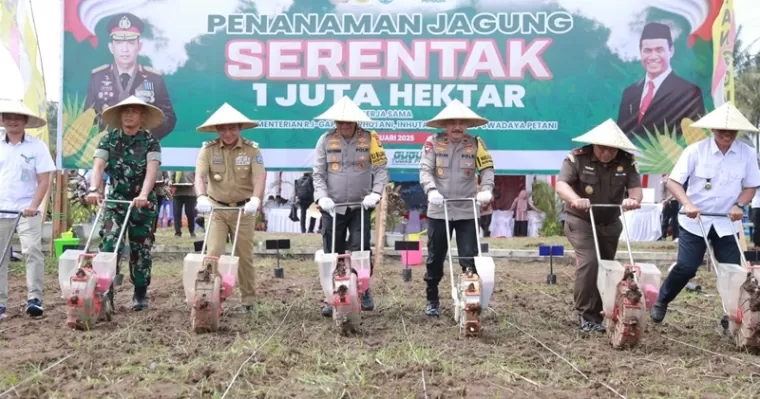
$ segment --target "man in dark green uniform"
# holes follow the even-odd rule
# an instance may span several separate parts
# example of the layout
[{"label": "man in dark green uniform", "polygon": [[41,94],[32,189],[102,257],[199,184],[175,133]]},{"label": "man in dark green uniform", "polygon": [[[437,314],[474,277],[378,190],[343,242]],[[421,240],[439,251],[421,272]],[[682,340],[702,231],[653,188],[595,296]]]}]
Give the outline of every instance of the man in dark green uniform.
[{"label": "man in dark green uniform", "polygon": [[[115,128],[102,138],[95,152],[92,182],[99,182],[105,170],[109,175],[112,186],[109,199],[133,201],[134,207],[128,221],[125,221],[128,205],[124,204],[107,203],[101,233],[104,238],[100,245],[100,251],[117,252],[115,246],[123,224],[128,222],[127,233],[130,251],[130,277],[134,285],[133,310],[138,311],[148,308],[147,289],[150,284],[152,262],[151,251],[154,241],[154,232],[153,225],[157,215],[155,205],[157,198],[153,188],[161,161],[161,150],[159,142],[147,130],[163,122],[164,116],[161,110],[132,96],[105,111],[103,117],[105,123]],[[87,201],[92,204],[101,203],[103,198],[97,185],[90,185]],[[117,261],[117,275],[119,270]]]},{"label": "man in dark green uniform", "polygon": [[[555,190],[565,202],[565,235],[574,249],[577,263],[574,295],[576,311],[579,315],[580,329],[586,332],[604,332],[603,305],[597,286],[598,265],[590,218],[591,204],[621,204],[625,210],[637,209],[642,199],[641,179],[632,152],[637,150],[617,125],[610,119],[573,141],[587,144],[573,150],[564,160]],[[603,260],[614,260],[623,226],[619,218],[620,212],[618,208],[594,208],[593,213],[598,235],[599,252]]]},{"label": "man in dark green uniform", "polygon": [[170,97],[164,80],[158,71],[150,67],[141,65],[136,61],[142,46],[140,37],[144,29],[144,24],[138,17],[129,13],[121,13],[112,17],[107,26],[111,40],[108,46],[114,57],[114,62],[110,64],[105,64],[94,69],[91,74],[85,106],[85,110],[93,106],[96,113],[96,122],[101,131],[107,128],[102,118],[102,112],[107,108],[133,95],[145,102],[160,108],[166,119],[149,131],[155,138],[160,140],[172,132],[176,123],[176,117]]}]

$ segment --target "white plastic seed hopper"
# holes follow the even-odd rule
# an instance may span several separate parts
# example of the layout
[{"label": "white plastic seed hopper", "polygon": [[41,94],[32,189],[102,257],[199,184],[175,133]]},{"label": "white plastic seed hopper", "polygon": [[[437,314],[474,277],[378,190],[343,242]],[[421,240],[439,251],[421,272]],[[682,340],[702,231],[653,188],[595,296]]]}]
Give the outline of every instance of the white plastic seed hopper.
[{"label": "white plastic seed hopper", "polygon": [[[461,336],[478,336],[481,331],[480,317],[487,308],[495,285],[495,265],[493,259],[488,256],[483,256],[481,249],[477,202],[475,198],[462,198],[458,199],[444,199],[444,208],[445,226],[447,234],[447,248],[451,285],[451,293],[454,304],[454,319],[459,324]],[[452,202],[472,202],[477,248],[477,256],[472,257],[476,270],[468,269],[461,273],[456,273],[459,277],[455,278],[453,259],[451,248],[452,235],[449,221],[448,206]],[[458,253],[457,259],[467,259]],[[459,250],[464,246],[458,245]]]}]

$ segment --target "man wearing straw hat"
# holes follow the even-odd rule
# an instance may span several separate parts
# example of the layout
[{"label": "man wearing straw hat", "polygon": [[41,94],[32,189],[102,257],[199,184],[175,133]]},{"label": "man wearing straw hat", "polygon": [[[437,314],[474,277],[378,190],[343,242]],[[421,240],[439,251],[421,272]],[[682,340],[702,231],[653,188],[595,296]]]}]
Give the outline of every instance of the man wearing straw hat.
[{"label": "man wearing straw hat", "polygon": [[[0,127],[5,127],[5,132],[0,138],[0,179],[4,184],[0,194],[0,210],[21,212],[23,217],[19,221],[18,227],[14,225],[16,214],[0,214],[0,251],[4,251],[9,245],[8,241],[12,236],[14,227],[18,233],[25,259],[27,276],[27,300],[26,313],[34,317],[43,316],[44,270],[44,258],[41,247],[42,225],[43,220],[39,208],[48,191],[50,180],[50,175],[56,168],[47,146],[40,140],[25,133],[25,129],[41,128],[46,125],[46,121],[33,113],[19,100],[0,100]],[[8,301],[8,265],[10,258],[10,252],[0,261],[0,320],[4,319]]]},{"label": "man wearing straw hat", "polygon": [[[103,219],[103,226],[101,233],[103,240],[100,245],[100,251],[109,252],[121,252],[121,248],[115,248],[123,223],[129,223],[126,230],[130,251],[129,263],[130,277],[134,287],[132,311],[140,311],[148,308],[147,290],[151,280],[152,259],[151,252],[155,239],[153,226],[156,216],[156,195],[153,189],[161,162],[161,148],[158,140],[147,131],[163,123],[164,115],[160,109],[132,96],[108,109],[103,114],[103,122],[112,129],[102,138],[95,151],[93,172],[87,200],[90,204],[102,203],[103,197],[96,182],[101,181],[104,171],[110,176],[111,190],[107,199],[133,201],[134,207],[129,220],[125,220],[128,206],[124,204],[107,203]],[[120,284],[120,278],[116,278],[116,285]],[[117,260],[117,275],[119,275],[119,266]]]},{"label": "man wearing straw hat", "polygon": [[[482,139],[478,137],[467,134],[467,129],[484,125],[489,122],[476,114],[458,100],[454,100],[434,118],[426,123],[427,127],[444,129],[444,132],[429,137],[424,144],[420,168],[420,182],[428,198],[428,255],[426,263],[427,304],[424,311],[427,316],[436,317],[440,315],[440,305],[438,293],[438,286],[443,276],[443,267],[449,244],[444,211],[444,199],[471,198],[475,196],[479,205],[489,204],[493,198],[494,172],[493,161]],[[464,273],[468,267],[477,273],[473,258],[478,254],[475,220],[480,215],[474,214],[472,203],[456,202],[447,205],[448,209],[449,224],[456,234],[459,263]],[[478,171],[480,175],[480,190],[478,190]]]},{"label": "man wearing straw hat", "polygon": [[[244,207],[244,214],[240,219],[237,242],[234,256],[239,256],[238,278],[242,297],[242,313],[249,313],[254,303],[255,273],[253,263],[255,216],[261,204],[261,200],[264,194],[266,173],[263,158],[257,143],[241,137],[241,130],[256,128],[259,124],[249,119],[226,102],[202,125],[197,128],[198,132],[218,133],[218,137],[204,144],[198,155],[195,173],[195,189],[198,197],[196,208],[199,214],[209,214],[213,206],[224,207]],[[205,227],[208,231],[208,255],[213,256],[224,255],[228,236],[235,233],[239,212],[221,210],[213,213],[211,220],[206,222]]]},{"label": "man wearing straw hat", "polygon": [[[621,204],[625,210],[638,209],[643,198],[640,176],[632,153],[637,150],[615,122],[609,119],[587,133],[572,140],[588,144],[575,149],[564,158],[555,190],[565,203],[566,218],[564,232],[575,252],[577,266],[574,293],[575,307],[579,317],[580,329],[585,332],[605,332],[602,301],[597,288],[598,262],[589,212],[592,204]],[[600,256],[604,260],[614,260],[623,226],[620,220],[620,210],[616,208],[595,208],[594,212]]]},{"label": "man wearing straw hat", "polygon": [[[362,239],[366,250],[370,248],[370,211],[364,211],[364,231],[361,237],[361,209],[357,207],[335,207],[335,203],[353,203],[360,202],[365,209],[375,208],[388,181],[387,158],[378,135],[359,126],[357,122],[371,122],[370,118],[347,97],[344,97],[315,119],[335,122],[335,128],[321,135],[316,145],[313,171],[314,197],[322,211],[322,221],[323,249],[325,253],[332,253],[333,222],[331,212],[334,208],[336,217],[335,249],[340,255],[346,251],[346,231],[350,236],[349,251],[360,251]],[[375,308],[370,290],[366,290],[361,300],[361,310],[370,311]],[[332,317],[332,307],[326,303],[322,310],[323,317]],[[371,275],[375,266],[371,259]]]},{"label": "man wearing straw hat", "polygon": [[[662,284],[657,301],[651,311],[651,318],[656,323],[662,322],[666,314],[668,305],[695,275],[707,249],[703,233],[697,218],[701,219],[714,251],[715,257],[719,263],[741,264],[741,253],[733,233],[742,229],[743,209],[752,199],[760,182],[760,174],[754,150],[749,146],[736,140],[738,131],[758,132],[757,128],[748,121],[733,104],[727,102],[693,124],[692,127],[710,129],[713,136],[690,145],[683,151],[669,176],[668,189],[683,207],[684,215],[679,215],[678,255],[676,263]],[[734,228],[728,218],[700,216],[700,212],[730,215]],[[688,187],[685,192],[683,186],[688,180]]]}]

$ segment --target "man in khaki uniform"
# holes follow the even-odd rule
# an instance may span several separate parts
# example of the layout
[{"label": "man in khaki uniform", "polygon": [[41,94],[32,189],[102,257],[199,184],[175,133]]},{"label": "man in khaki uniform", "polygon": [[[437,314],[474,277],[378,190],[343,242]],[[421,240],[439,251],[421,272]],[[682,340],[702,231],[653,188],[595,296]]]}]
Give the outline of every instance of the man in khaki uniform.
[{"label": "man in khaki uniform", "polygon": [[[586,332],[605,332],[602,301],[597,288],[598,265],[589,212],[592,204],[621,204],[626,211],[639,208],[642,197],[641,180],[632,152],[637,150],[617,125],[610,119],[585,134],[572,140],[589,144],[575,149],[563,161],[555,190],[565,202],[566,221],[564,231],[575,252],[577,266],[574,293],[576,311],[579,315],[580,329]],[[593,208],[601,259],[614,261],[622,229],[619,208]]]},{"label": "man in khaki uniform", "polygon": [[[242,296],[243,312],[250,312],[254,303],[255,273],[253,263],[255,216],[259,208],[264,192],[266,174],[263,159],[257,143],[241,137],[241,130],[255,128],[259,123],[250,120],[225,102],[202,126],[196,128],[200,132],[218,132],[218,138],[205,143],[198,156],[195,173],[195,188],[198,198],[196,208],[200,214],[208,214],[213,207],[245,207],[244,215],[241,219],[239,227],[237,245],[234,255],[239,257],[238,279]],[[208,231],[208,254],[212,256],[224,255],[228,234],[234,234],[239,213],[231,210],[221,210],[213,213],[212,219],[205,224]]]},{"label": "man in khaki uniform", "polygon": [[[427,126],[433,128],[442,128],[446,132],[430,136],[424,144],[420,168],[420,182],[428,198],[428,255],[426,263],[427,303],[425,315],[435,317],[440,316],[440,304],[438,294],[438,286],[443,276],[443,264],[446,258],[449,242],[449,231],[447,235],[444,207],[444,199],[476,198],[479,205],[489,204],[493,198],[494,172],[493,161],[482,139],[465,133],[467,129],[488,124],[487,120],[477,115],[458,100],[454,100],[433,119],[427,122]],[[449,226],[456,234],[459,262],[463,272],[470,268],[477,273],[473,258],[478,254],[475,219],[480,216],[473,213],[473,204],[469,202],[453,202],[447,205],[448,210]],[[478,192],[477,176],[478,171],[481,179],[480,190]]]},{"label": "man in khaki uniform", "polygon": [[[350,235],[349,251],[360,251],[362,239],[366,250],[370,250],[370,208],[374,208],[379,200],[388,180],[387,159],[378,135],[373,131],[368,131],[359,126],[356,122],[371,122],[370,118],[347,97],[343,97],[329,109],[315,119],[335,121],[336,128],[322,135],[316,143],[313,171],[314,197],[322,211],[322,221],[323,247],[324,253],[332,253],[333,220],[330,212],[335,209],[336,229],[335,250],[339,255],[346,251],[346,232]],[[374,310],[374,303],[370,291],[366,290],[361,301],[362,310],[369,311]],[[359,203],[364,207],[364,230],[361,235],[361,209],[357,207],[335,207],[335,203]],[[322,310],[323,317],[332,317],[332,307],[326,303]],[[371,276],[373,272],[374,265],[371,259]]]}]

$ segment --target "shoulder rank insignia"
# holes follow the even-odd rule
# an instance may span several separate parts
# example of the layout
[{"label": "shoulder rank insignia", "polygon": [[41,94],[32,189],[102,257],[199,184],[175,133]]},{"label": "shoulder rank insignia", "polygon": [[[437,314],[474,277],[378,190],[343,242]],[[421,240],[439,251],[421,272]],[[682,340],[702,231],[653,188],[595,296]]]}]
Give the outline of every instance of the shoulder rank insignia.
[{"label": "shoulder rank insignia", "polygon": [[105,69],[109,67],[111,65],[109,64],[106,64],[102,65],[93,69],[92,72],[92,73],[96,73]]},{"label": "shoulder rank insignia", "polygon": [[213,145],[217,143],[218,143],[219,139],[214,139],[203,143],[204,148],[205,147],[208,147]]},{"label": "shoulder rank insignia", "polygon": [[162,74],[158,70],[152,67],[148,66],[142,66],[142,67],[145,71],[158,75]]},{"label": "shoulder rank insignia", "polygon": [[243,138],[243,143],[250,146],[254,148],[258,148],[258,143],[252,140],[244,139]]}]

